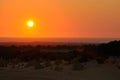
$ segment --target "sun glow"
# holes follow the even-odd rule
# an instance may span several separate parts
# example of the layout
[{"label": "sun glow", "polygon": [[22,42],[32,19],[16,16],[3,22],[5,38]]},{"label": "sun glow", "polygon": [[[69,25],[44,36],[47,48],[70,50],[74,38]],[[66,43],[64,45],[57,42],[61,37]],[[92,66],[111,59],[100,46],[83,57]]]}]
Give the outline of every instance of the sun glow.
[{"label": "sun glow", "polygon": [[27,22],[27,26],[29,27],[33,27],[34,26],[34,22],[30,20],[30,21]]}]

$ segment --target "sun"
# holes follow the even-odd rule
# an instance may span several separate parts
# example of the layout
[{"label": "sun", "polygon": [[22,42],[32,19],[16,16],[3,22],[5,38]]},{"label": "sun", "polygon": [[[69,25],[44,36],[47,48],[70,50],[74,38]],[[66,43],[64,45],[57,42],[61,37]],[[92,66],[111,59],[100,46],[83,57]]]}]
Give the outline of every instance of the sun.
[{"label": "sun", "polygon": [[30,20],[28,21],[27,22],[27,26],[29,27],[33,27],[34,25],[34,21]]}]

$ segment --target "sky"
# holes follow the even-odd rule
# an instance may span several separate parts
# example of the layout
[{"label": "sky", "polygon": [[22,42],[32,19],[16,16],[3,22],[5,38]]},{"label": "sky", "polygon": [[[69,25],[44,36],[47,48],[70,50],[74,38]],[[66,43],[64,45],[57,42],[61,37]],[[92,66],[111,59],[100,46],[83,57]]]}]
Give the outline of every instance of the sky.
[{"label": "sky", "polygon": [[[0,37],[8,37],[13,38],[11,37],[18,38],[120,38],[120,0],[0,0]],[[30,20],[34,21],[34,25],[35,24],[33,28],[29,28],[26,24],[26,23],[29,19]]]}]

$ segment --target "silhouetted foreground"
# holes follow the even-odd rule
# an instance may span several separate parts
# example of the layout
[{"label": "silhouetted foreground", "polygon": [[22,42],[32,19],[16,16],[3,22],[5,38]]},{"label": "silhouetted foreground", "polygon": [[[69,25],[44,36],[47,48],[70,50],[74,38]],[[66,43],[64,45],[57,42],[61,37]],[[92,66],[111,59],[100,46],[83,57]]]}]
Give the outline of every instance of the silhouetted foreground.
[{"label": "silhouetted foreground", "polygon": [[[71,64],[73,63],[77,66],[80,64],[78,63],[85,63],[91,60],[96,60],[98,64],[102,64],[106,62],[104,61],[110,57],[119,58],[120,56],[120,41],[111,41],[111,42],[103,44],[93,44],[75,45],[42,45],[33,46],[31,45],[20,45],[22,46],[10,45],[12,46],[2,45],[0,47],[0,67],[5,67],[12,64],[13,65],[15,65],[22,62],[26,63],[30,63],[26,65],[25,64],[21,64],[22,66],[27,67],[31,65],[34,65],[36,69],[38,68],[42,68],[45,66],[41,66],[39,63],[45,62],[44,63],[46,67],[51,65],[50,61],[55,61],[55,63],[53,64],[59,65],[63,60],[67,62],[66,64]],[[82,65],[80,65],[79,68],[84,69],[84,66]],[[116,66],[119,68],[120,68],[120,65]],[[75,70],[78,68],[76,67],[74,68],[76,69],[72,68]],[[59,70],[59,68],[55,68],[58,70]]]}]

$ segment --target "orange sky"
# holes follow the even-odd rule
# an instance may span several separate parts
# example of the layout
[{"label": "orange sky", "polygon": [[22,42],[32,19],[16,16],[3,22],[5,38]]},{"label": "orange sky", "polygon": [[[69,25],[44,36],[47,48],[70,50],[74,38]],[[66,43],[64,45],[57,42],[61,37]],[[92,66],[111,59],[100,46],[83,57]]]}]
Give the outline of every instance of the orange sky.
[{"label": "orange sky", "polygon": [[[120,38],[120,0],[0,0],[0,37],[12,37],[19,38],[24,37],[29,38],[27,37],[36,38],[50,38],[48,37],[56,38],[71,37],[69,38],[75,37],[80,38],[84,37],[89,38]],[[35,24],[34,28],[28,28],[26,24],[27,20],[28,20],[31,19],[35,22]]]}]

